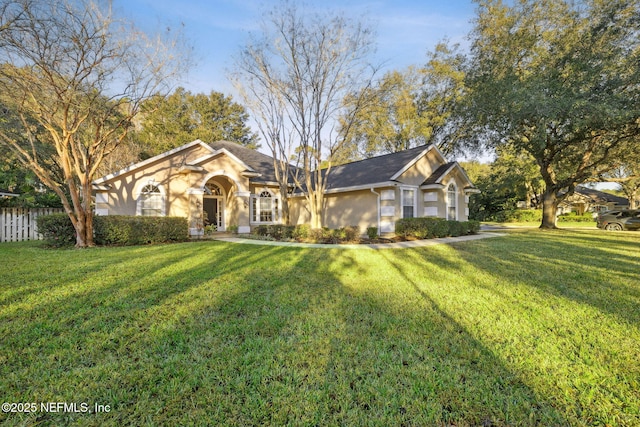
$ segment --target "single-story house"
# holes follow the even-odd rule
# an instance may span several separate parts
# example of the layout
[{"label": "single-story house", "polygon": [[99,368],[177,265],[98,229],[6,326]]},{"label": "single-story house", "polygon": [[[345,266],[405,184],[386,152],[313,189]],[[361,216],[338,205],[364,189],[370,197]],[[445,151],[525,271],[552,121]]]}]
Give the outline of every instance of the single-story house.
[{"label": "single-story house", "polygon": [[572,195],[568,197],[559,204],[558,212],[561,214],[573,211],[580,215],[588,212],[599,213],[608,211],[608,210],[628,208],[629,204],[628,199],[584,186],[578,185]]},{"label": "single-story house", "polygon": [[[250,232],[254,226],[281,223],[281,201],[272,157],[229,141],[219,141],[210,144],[196,140],[101,178],[93,182],[95,194],[95,214],[100,215],[135,215],[182,216],[188,219],[191,235],[201,235],[205,225],[213,224],[222,232],[232,225],[242,233]],[[398,219],[407,217],[430,216],[467,221],[469,195],[478,192],[458,162],[448,162],[434,144],[416,148],[333,167],[330,171],[327,180],[323,224],[328,227],[359,226],[363,234],[367,227],[377,227],[381,233],[393,232]],[[303,194],[298,189],[288,196],[291,224],[310,223],[310,214]]]}]

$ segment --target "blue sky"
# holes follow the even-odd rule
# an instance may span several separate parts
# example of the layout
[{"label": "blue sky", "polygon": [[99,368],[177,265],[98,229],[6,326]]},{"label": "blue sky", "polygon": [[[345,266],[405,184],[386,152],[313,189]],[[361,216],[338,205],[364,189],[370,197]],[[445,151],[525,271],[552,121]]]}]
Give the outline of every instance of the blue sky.
[{"label": "blue sky", "polygon": [[[115,11],[133,21],[144,30],[152,31],[169,26],[175,28],[182,27],[186,37],[193,47],[196,64],[180,84],[191,91],[208,93],[213,90],[233,96],[233,89],[227,78],[228,70],[232,67],[233,57],[246,42],[249,34],[258,30],[264,12],[272,9],[280,2],[248,0],[114,0]],[[372,60],[375,64],[385,62],[385,70],[401,69],[413,64],[423,64],[426,60],[426,53],[445,37],[464,46],[476,6],[469,0],[337,0],[310,0],[305,3],[310,8],[335,10],[357,19],[363,18],[370,22],[377,33],[377,54]]]}]

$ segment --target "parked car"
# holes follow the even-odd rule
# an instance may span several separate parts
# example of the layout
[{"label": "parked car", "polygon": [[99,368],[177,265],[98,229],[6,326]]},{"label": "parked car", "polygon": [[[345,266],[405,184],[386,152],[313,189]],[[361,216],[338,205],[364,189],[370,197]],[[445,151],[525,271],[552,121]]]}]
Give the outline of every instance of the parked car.
[{"label": "parked car", "polygon": [[640,230],[640,210],[624,210],[615,210],[602,213],[597,216],[597,227],[603,229],[611,231],[630,230]]}]

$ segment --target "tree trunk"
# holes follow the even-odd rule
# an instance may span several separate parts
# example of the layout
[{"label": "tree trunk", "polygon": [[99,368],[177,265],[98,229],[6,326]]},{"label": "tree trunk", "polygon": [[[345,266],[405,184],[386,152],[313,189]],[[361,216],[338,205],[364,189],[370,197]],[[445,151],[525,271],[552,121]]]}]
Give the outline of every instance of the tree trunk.
[{"label": "tree trunk", "polygon": [[290,213],[289,204],[288,193],[288,189],[286,186],[280,185],[280,187],[281,209],[282,222],[286,225],[291,225]]},{"label": "tree trunk", "polygon": [[543,195],[543,205],[542,222],[540,226],[541,229],[553,229],[557,228],[556,223],[557,217],[556,215],[559,202],[556,194],[554,190],[547,188]]},{"label": "tree trunk", "polygon": [[629,205],[629,209],[636,209],[637,207],[636,199],[637,195],[637,190],[633,191],[630,191],[627,193]]}]

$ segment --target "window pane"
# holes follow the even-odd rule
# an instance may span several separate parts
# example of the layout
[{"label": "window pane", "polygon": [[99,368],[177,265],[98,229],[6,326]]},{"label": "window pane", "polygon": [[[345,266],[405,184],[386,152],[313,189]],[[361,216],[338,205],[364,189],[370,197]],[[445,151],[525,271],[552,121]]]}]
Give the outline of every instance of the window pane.
[{"label": "window pane", "polygon": [[414,217],[414,190],[403,190],[403,218],[410,218]]},{"label": "window pane", "polygon": [[142,216],[161,216],[163,211],[162,206],[162,196],[157,186],[152,185],[148,185],[143,188],[141,193],[139,202],[140,204],[140,212]]},{"label": "window pane", "polygon": [[452,220],[456,220],[456,207],[457,203],[456,190],[454,184],[449,184],[447,192],[447,219]]},{"label": "window pane", "polygon": [[403,218],[413,218],[414,214],[414,210],[412,206],[404,206],[403,209]]},{"label": "window pane", "polygon": [[252,220],[253,222],[257,222],[258,218],[258,213],[257,200],[255,196],[252,196]]}]

